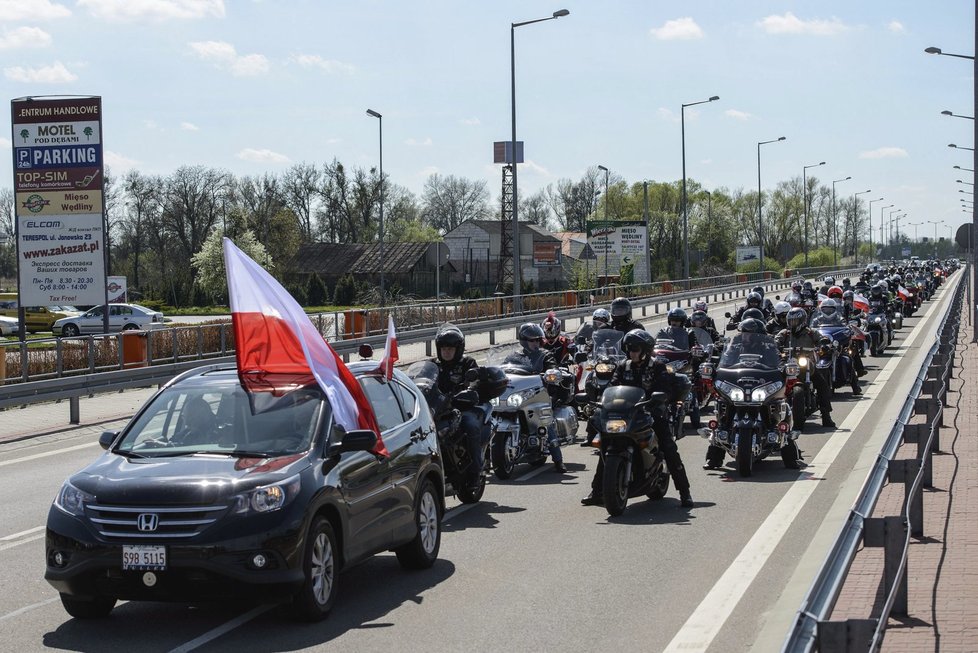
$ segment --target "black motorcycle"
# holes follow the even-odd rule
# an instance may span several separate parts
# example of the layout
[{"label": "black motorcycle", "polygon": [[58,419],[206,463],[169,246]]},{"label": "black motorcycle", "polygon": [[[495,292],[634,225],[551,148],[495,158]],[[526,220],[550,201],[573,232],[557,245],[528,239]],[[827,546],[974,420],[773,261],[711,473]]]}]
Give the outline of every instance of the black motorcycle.
[{"label": "black motorcycle", "polygon": [[[641,388],[620,385],[607,387],[601,396],[594,422],[598,432],[592,444],[599,449],[604,463],[603,488],[604,505],[610,516],[618,516],[624,512],[629,498],[645,495],[652,500],[662,499],[668,489],[669,475],[653,429],[653,418],[649,411],[665,413],[668,397],[667,393],[655,392],[647,401]],[[585,402],[587,397],[579,395],[578,401]]]},{"label": "black motorcycle", "polygon": [[[503,393],[507,383],[505,374],[496,367],[483,367],[477,370],[470,370],[466,377],[469,387],[449,397],[438,388],[438,366],[430,360],[413,363],[406,372],[425,397],[437,425],[437,436],[447,483],[446,492],[457,496],[462,503],[475,503],[482,499],[490,466],[489,457],[489,446],[497,426],[489,402]],[[470,411],[476,415],[487,434],[482,443],[483,469],[477,485],[473,486],[468,481],[467,471],[472,461],[465,438],[460,429],[462,412]]]},{"label": "black motorcycle", "polygon": [[787,468],[797,466],[798,450],[793,441],[799,433],[793,430],[792,409],[787,399],[786,371],[782,369],[777,342],[768,334],[749,333],[736,335],[726,347],[713,374],[713,383],[718,399],[718,418],[710,421],[709,426],[699,432],[710,441],[706,460],[711,466],[719,467],[728,453],[735,459],[739,475],[746,477],[752,475],[754,463],[771,455],[779,454]]}]

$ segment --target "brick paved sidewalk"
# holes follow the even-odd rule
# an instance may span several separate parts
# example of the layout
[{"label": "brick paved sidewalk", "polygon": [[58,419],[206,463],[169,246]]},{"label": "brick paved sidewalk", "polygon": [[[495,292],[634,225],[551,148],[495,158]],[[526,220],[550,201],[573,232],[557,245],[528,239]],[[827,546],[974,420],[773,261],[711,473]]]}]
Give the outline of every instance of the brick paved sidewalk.
[{"label": "brick paved sidewalk", "polygon": [[[940,452],[933,455],[933,487],[924,490],[924,537],[911,537],[908,564],[908,617],[890,617],[882,647],[886,653],[918,653],[923,651],[978,652],[978,464],[978,344],[973,343],[970,311],[964,308],[958,342],[956,364],[950,384],[940,436]],[[879,617],[885,598],[883,588],[883,549],[863,547],[853,562],[831,619]],[[872,516],[899,515],[905,498],[903,483],[890,483],[884,488]],[[899,458],[916,458],[916,444],[904,444],[898,453]],[[924,423],[922,418],[914,417],[910,423]]]}]

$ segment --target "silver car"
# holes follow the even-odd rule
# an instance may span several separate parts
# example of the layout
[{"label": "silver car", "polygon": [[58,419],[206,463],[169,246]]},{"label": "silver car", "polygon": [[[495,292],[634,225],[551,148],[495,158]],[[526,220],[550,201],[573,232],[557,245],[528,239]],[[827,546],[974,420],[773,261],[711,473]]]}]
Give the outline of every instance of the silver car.
[{"label": "silver car", "polygon": [[[114,332],[141,329],[159,328],[164,322],[164,317],[161,313],[136,304],[109,304],[109,331]],[[103,333],[103,312],[105,307],[100,305],[92,308],[79,316],[62,318],[54,322],[52,329],[53,335],[70,337],[86,334]]]}]

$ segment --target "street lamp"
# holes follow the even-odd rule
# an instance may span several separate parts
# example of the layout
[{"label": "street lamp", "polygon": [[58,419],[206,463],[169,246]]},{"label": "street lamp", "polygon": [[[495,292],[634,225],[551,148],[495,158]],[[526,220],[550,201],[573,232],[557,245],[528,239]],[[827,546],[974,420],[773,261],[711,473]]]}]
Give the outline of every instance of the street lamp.
[{"label": "street lamp", "polygon": [[857,192],[853,194],[854,215],[853,222],[853,231],[855,258],[855,264],[858,265],[858,230],[859,232],[858,223],[858,201],[857,199],[858,195],[872,192],[870,189],[865,191]]},{"label": "street lamp", "polygon": [[970,169],[961,167],[961,166],[956,165],[952,167],[955,169],[961,170],[963,171],[974,172],[974,169]]},{"label": "street lamp", "polygon": [[[873,233],[871,221],[872,220],[871,216],[872,206],[873,202],[881,201],[885,198],[882,197],[875,200],[870,200],[868,203],[868,218],[869,222],[868,229],[870,249],[870,254],[871,260],[874,255],[875,251],[873,247]],[[856,263],[858,266],[858,246],[857,249],[857,258]]]},{"label": "street lamp", "polygon": [[974,120],[974,116],[968,116],[964,115],[956,114],[948,110],[943,110],[945,111],[941,111],[941,115],[953,117],[957,117],[965,119]]},{"label": "street lamp", "polygon": [[956,180],[957,183],[969,185],[974,186],[974,183],[970,182],[968,182],[958,179],[960,180]]},{"label": "street lamp", "polygon": [[608,242],[609,238],[608,231],[608,212],[609,196],[608,192],[609,182],[609,169],[602,165],[598,165],[598,169],[605,172],[605,196],[604,201],[605,205],[604,210],[605,233],[604,256],[605,269],[604,280],[604,285],[608,285]]},{"label": "street lamp", "polygon": [[763,145],[786,140],[785,136],[779,138],[757,143],[757,157],[758,179],[758,227],[760,247],[759,267],[762,281],[766,278],[764,270],[764,251],[763,232],[761,176],[761,168],[760,147]]},{"label": "street lamp", "polygon": [[835,184],[852,179],[850,175],[845,178],[832,181],[831,213],[832,221],[832,231],[834,236],[833,255],[834,266],[838,265],[837,249],[838,245],[837,224],[837,220],[835,204]]},{"label": "street lamp", "polygon": [[719,100],[719,96],[711,96],[709,99],[681,105],[681,130],[682,152],[682,198],[683,220],[683,235],[684,261],[683,278],[689,280],[689,257],[688,234],[688,213],[687,198],[686,175],[685,141],[684,110],[688,107]]},{"label": "street lamp", "polygon": [[966,59],[974,60],[974,56],[963,55],[957,54],[947,53],[943,52],[940,48],[934,47],[925,48],[924,52],[930,54],[934,54]]},{"label": "street lamp", "polygon": [[948,147],[951,148],[966,150],[974,152],[976,150],[973,148],[971,148],[963,146],[959,146],[955,144],[948,144]]},{"label": "street lamp", "polygon": [[894,207],[896,205],[892,204],[881,207],[880,227],[880,246],[881,252],[885,249],[886,241],[884,235],[884,227],[883,210]]},{"label": "street lamp", "polygon": [[919,223],[908,223],[908,226],[914,226],[914,239],[912,245],[916,245],[918,241],[918,236],[917,227],[926,223],[921,222]]},{"label": "street lamp", "polygon": [[887,223],[887,228],[888,240],[892,245],[893,239],[893,231],[892,227],[893,221],[893,216],[895,213],[899,213],[900,209],[895,209],[889,212]]},{"label": "street lamp", "polygon": [[807,185],[807,169],[825,165],[824,161],[820,162],[820,163],[807,166],[803,166],[803,198],[804,220],[804,227],[805,231],[804,235],[805,257],[805,267],[808,267],[808,253],[809,248],[808,237],[809,228],[808,223],[808,209],[809,205]]},{"label": "street lamp", "polygon": [[936,258],[937,246],[938,234],[937,236],[938,230],[938,225],[944,223],[944,220],[932,221],[928,220],[927,222],[934,225],[934,244],[935,258]]},{"label": "street lamp", "polygon": [[513,231],[513,278],[514,312],[522,311],[521,300],[521,286],[519,225],[518,221],[517,150],[515,83],[515,29],[522,26],[555,19],[569,15],[569,10],[563,9],[554,12],[550,17],[515,23],[511,23],[511,145],[512,167],[512,204],[511,208]]},{"label": "street lamp", "polygon": [[380,300],[382,307],[385,302],[385,284],[384,269],[385,265],[384,242],[384,188],[383,165],[382,114],[370,109],[366,110],[367,115],[378,119],[379,133],[379,168],[380,190],[379,231],[380,257]]}]

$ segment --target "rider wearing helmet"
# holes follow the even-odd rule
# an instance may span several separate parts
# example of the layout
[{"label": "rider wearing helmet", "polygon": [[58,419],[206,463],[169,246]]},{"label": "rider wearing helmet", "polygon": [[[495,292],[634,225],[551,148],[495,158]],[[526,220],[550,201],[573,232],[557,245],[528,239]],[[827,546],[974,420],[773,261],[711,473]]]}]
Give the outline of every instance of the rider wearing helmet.
[{"label": "rider wearing helmet", "polygon": [[745,305],[740,308],[731,316],[725,330],[735,330],[740,322],[744,319],[745,312],[751,309],[756,309],[762,312],[762,320],[766,319],[763,312],[763,298],[761,294],[755,291],[751,291],[747,296]]},{"label": "rider wearing helmet", "polygon": [[[652,354],[656,339],[644,329],[636,329],[627,333],[622,340],[622,347],[628,354],[628,358],[617,365],[609,385],[624,385],[643,388],[648,399],[653,392],[665,392],[673,402],[681,400],[690,387],[685,377],[670,372],[666,365],[655,361]],[[653,428],[675,486],[680,494],[681,506],[688,508],[694,505],[690,492],[688,477],[667,420],[664,416],[653,416]],[[581,501],[585,505],[599,505],[603,503],[602,487],[604,466],[600,458],[592,482],[592,492]]]},{"label": "rider wearing helmet", "polygon": [[[697,300],[693,305],[693,312],[702,312],[706,319],[707,324],[713,329],[716,330],[714,319],[708,316],[708,303],[704,300]],[[687,321],[686,327],[692,327],[691,316]]]},{"label": "rider wearing helmet", "polygon": [[571,361],[573,350],[576,349],[573,342],[561,332],[562,322],[556,315],[554,311],[550,311],[541,325],[544,332],[544,336],[543,347],[547,349],[553,354],[556,361],[560,364]]},{"label": "rider wearing helmet", "polygon": [[828,298],[822,301],[812,319],[813,326],[828,325],[842,325],[842,315],[838,304],[835,299]]},{"label": "rider wearing helmet", "polygon": [[[787,327],[777,334],[775,338],[779,348],[783,351],[789,348],[798,348],[813,354],[821,338],[819,334],[807,326],[808,318],[803,308],[791,308],[786,317]],[[835,429],[835,423],[831,420],[830,382],[824,375],[817,370],[813,370],[811,375],[822,417],[822,426]],[[802,425],[802,431],[804,426],[804,420],[799,420]]]},{"label": "rider wearing helmet", "polygon": [[574,339],[575,344],[579,347],[583,347],[589,350],[593,332],[601,328],[610,328],[611,324],[611,313],[606,309],[602,308],[594,309],[591,322],[583,322],[576,333]]},{"label": "rider wearing helmet", "polygon": [[787,301],[779,301],[774,306],[774,316],[769,320],[765,326],[767,332],[771,335],[775,335],[787,326],[785,319],[788,312],[792,307]]},{"label": "rider wearing helmet", "polygon": [[760,295],[762,299],[762,303],[761,308],[765,314],[766,318],[771,316],[773,309],[773,304],[770,299],[765,297],[765,290],[763,286],[755,286],[752,290]]},{"label": "rider wearing helmet", "polygon": [[627,298],[619,297],[612,301],[610,310],[612,322],[611,323],[612,327],[626,334],[633,329],[644,329],[643,325],[632,319],[632,307],[630,302]]},{"label": "rider wearing helmet", "polygon": [[823,295],[828,295],[829,289],[835,285],[835,278],[832,276],[827,276],[823,278],[823,285],[819,289],[819,293]]},{"label": "rider wearing helmet", "polygon": [[719,344],[722,339],[722,337],[712,324],[712,320],[708,316],[705,311],[699,310],[694,310],[688,320],[688,325],[691,330],[701,329],[707,333],[714,344]]},{"label": "rider wearing helmet", "polygon": [[[438,331],[435,336],[436,356],[432,360],[438,367],[438,386],[440,391],[448,397],[452,397],[460,391],[470,387],[465,375],[470,370],[478,370],[478,366],[474,358],[464,355],[465,345],[465,336],[457,326],[446,323]],[[463,437],[470,459],[470,464],[466,476],[471,487],[477,488],[480,484],[484,465],[483,450],[485,443],[491,436],[491,431],[473,410],[462,410],[458,428]],[[443,426],[442,420],[451,420],[450,416],[439,417],[439,429]]]},{"label": "rider wearing helmet", "polygon": [[842,288],[838,286],[831,286],[826,294],[829,298],[834,299],[838,301],[842,301],[844,292]]},{"label": "rider wearing helmet", "polygon": [[[557,367],[557,362],[552,353],[542,346],[545,336],[543,329],[537,323],[529,322],[520,326],[518,330],[518,339],[523,348],[523,353],[529,360],[531,369],[536,373],[542,373],[551,368]],[[552,420],[548,428],[548,448],[554,462],[555,471],[559,473],[565,473],[567,469],[564,465],[556,429],[556,425]]]}]

